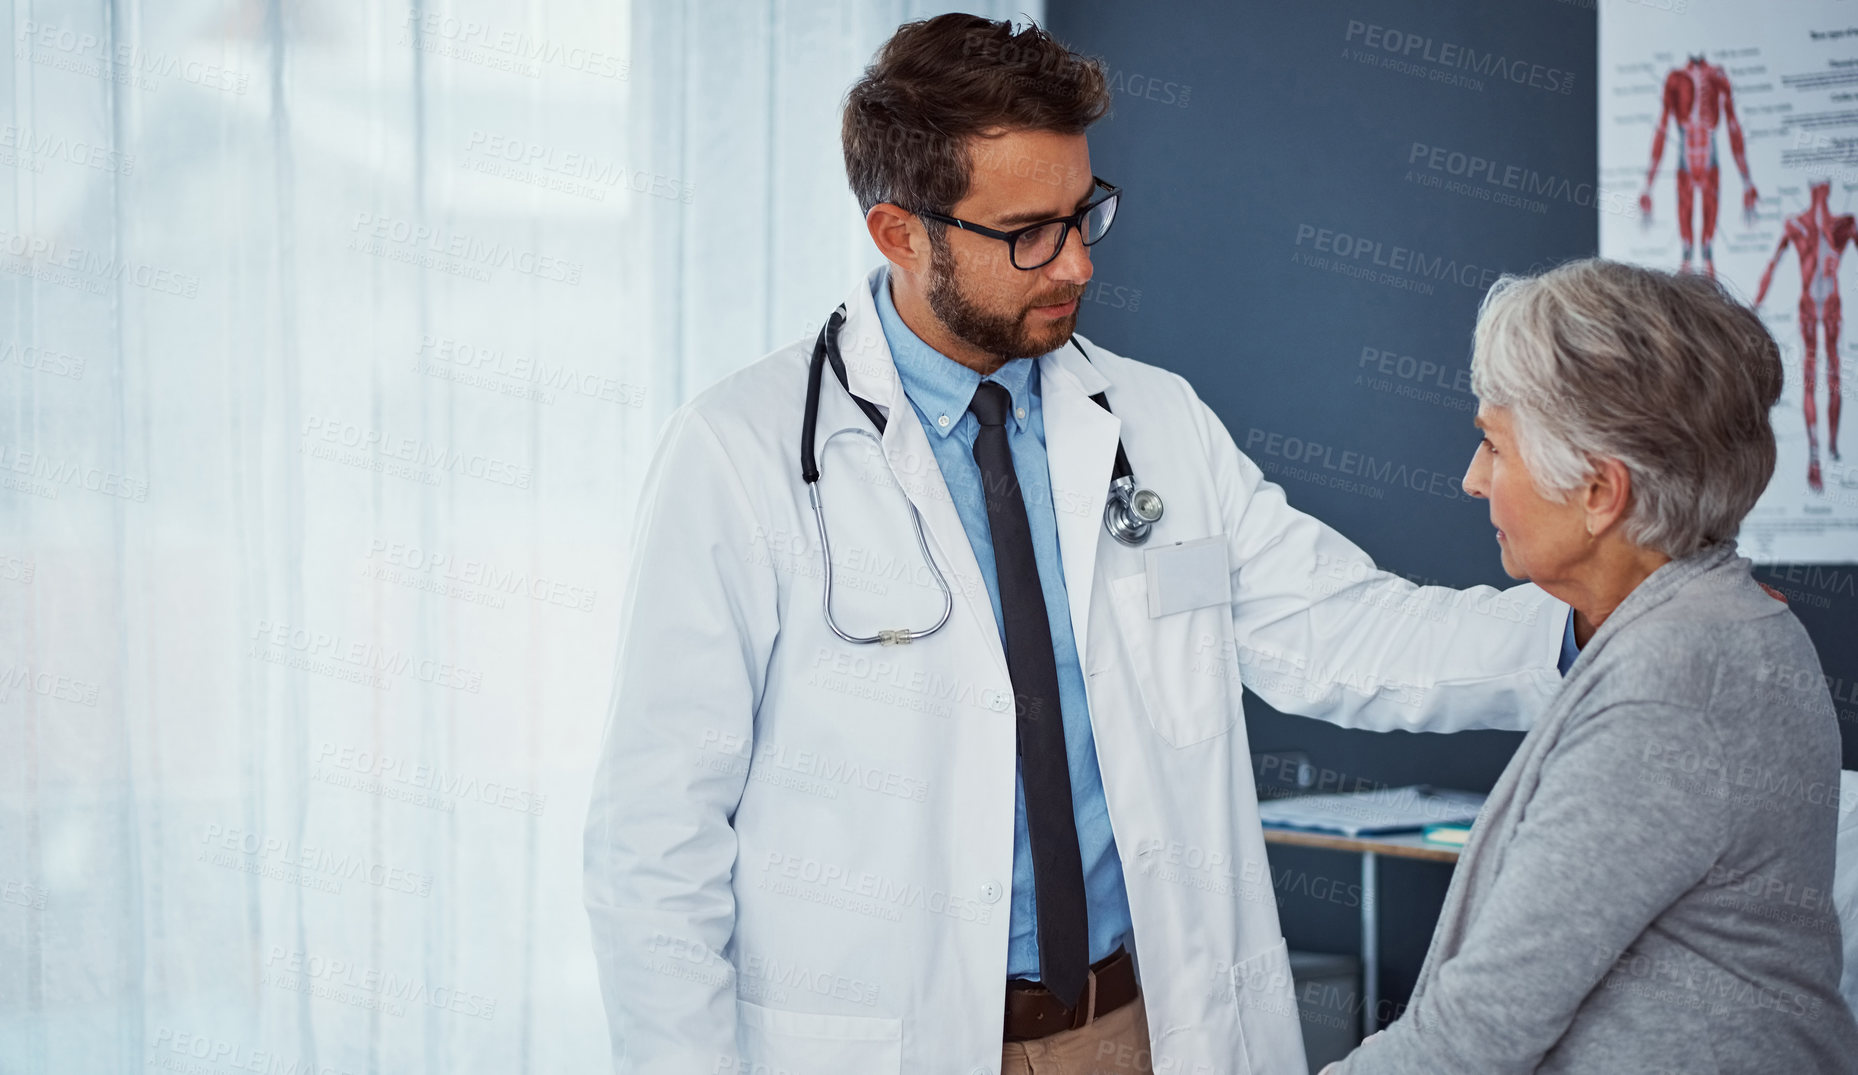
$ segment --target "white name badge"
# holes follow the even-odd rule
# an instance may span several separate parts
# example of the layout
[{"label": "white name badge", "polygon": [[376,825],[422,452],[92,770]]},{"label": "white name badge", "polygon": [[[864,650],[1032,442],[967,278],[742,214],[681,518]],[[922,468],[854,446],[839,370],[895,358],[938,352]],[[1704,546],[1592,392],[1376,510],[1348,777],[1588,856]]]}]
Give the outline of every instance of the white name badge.
[{"label": "white name badge", "polygon": [[1153,618],[1213,605],[1230,603],[1231,596],[1226,537],[1222,534],[1145,550],[1149,615]]}]

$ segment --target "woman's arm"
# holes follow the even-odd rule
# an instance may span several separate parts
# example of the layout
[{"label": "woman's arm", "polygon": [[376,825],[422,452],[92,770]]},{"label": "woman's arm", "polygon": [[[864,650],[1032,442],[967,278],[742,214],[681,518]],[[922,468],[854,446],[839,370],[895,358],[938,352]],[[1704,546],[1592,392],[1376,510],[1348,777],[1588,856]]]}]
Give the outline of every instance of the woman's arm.
[{"label": "woman's arm", "polygon": [[1577,1009],[1625,951],[1664,910],[1705,876],[1726,841],[1725,808],[1717,795],[1724,759],[1720,743],[1703,714],[1694,708],[1658,702],[1626,702],[1605,707],[1571,729],[1546,759],[1525,813],[1457,954],[1438,967],[1432,984],[1405,1016],[1336,1067],[1337,1074],[1404,1073],[1483,1075],[1533,1071],[1567,1029]]}]

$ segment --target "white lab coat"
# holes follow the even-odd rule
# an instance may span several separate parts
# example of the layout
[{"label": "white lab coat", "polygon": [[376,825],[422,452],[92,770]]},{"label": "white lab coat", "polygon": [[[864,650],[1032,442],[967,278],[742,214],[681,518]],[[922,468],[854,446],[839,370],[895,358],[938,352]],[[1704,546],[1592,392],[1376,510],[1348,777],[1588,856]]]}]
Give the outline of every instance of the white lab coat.
[{"label": "white lab coat", "polygon": [[[920,510],[933,554],[956,594],[945,629],[908,647],[853,646],[830,634],[822,616],[817,539],[797,456],[811,337],[777,351],[704,392],[670,418],[647,482],[635,541],[610,715],[586,833],[586,895],[618,1071],[675,1075],[942,1075],[999,1070],[1015,808],[1015,718],[1004,650],[967,536],[895,373],[867,282],[852,292],[841,340],[851,391],[889,412],[883,441],[829,433],[871,426],[827,370],[816,442],[834,560],[834,615],[853,633],[934,622],[942,597],[921,562],[904,496]],[[1109,814],[1123,863],[1156,1072],[1285,1075],[1308,1070],[1258,815],[1239,684],[1281,709],[1368,729],[1524,728],[1554,691],[1566,607],[1535,588],[1423,589],[1377,570],[1354,544],[1288,504],[1181,377],[1082,342],[1039,359],[1056,528]],[[1144,553],[1108,538],[1100,519],[1119,433],[1139,479],[1166,499],[1149,548],[1220,534],[1227,549],[1231,601],[1150,618]],[[1107,390],[1114,416],[1089,398]]]}]

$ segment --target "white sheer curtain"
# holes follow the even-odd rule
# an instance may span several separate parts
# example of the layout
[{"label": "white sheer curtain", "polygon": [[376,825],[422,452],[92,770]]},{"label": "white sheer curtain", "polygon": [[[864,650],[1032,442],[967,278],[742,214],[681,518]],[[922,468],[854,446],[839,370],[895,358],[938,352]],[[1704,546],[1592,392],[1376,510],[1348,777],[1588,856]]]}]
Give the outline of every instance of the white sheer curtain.
[{"label": "white sheer curtain", "polygon": [[[0,1073],[604,1071],[610,1054],[580,898],[580,825],[606,701],[634,502],[659,422],[690,393],[779,343],[810,332],[874,259],[842,177],[836,115],[844,89],[895,24],[934,9],[892,2],[685,4],[669,0],[347,4],[324,0],[14,2],[0,100],[0,924]],[[1039,16],[1038,5],[986,3],[985,14]]]}]

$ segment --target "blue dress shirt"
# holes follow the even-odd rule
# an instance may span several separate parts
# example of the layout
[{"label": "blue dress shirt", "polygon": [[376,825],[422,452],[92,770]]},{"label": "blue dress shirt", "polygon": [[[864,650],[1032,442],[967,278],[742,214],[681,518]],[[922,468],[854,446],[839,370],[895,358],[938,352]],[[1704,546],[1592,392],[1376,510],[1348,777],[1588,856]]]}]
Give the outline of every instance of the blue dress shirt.
[{"label": "blue dress shirt", "polygon": [[[1014,408],[1006,427],[1012,458],[1024,500],[1052,638],[1075,816],[1085,878],[1090,958],[1094,962],[1110,955],[1132,930],[1126,888],[1107,809],[1089,716],[1085,683],[1077,653],[1058,542],[1035,359],[1015,359],[986,377],[1008,389]],[[872,288],[881,324],[905,393],[921,423],[985,581],[997,625],[1002,623],[997,573],[979,466],[971,455],[979,421],[966,410],[982,378],[979,373],[934,350],[911,331],[895,309],[886,272]],[[1033,872],[1022,775],[1017,781],[1007,976],[1038,980],[1039,964]]]},{"label": "blue dress shirt", "polygon": [[1564,633],[1558,667],[1561,674],[1565,676],[1572,664],[1578,657],[1580,649],[1575,639],[1574,624],[1574,612],[1570,610]]}]

